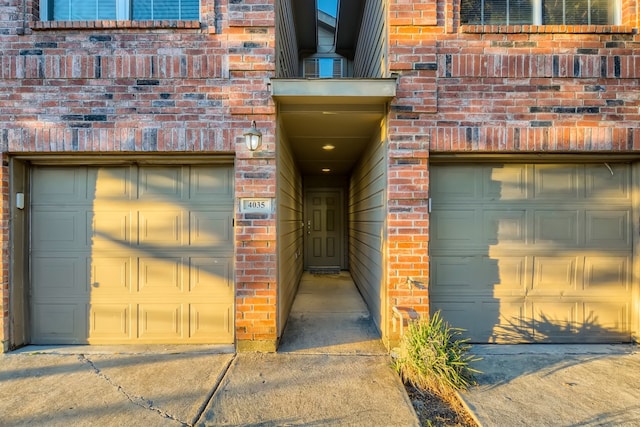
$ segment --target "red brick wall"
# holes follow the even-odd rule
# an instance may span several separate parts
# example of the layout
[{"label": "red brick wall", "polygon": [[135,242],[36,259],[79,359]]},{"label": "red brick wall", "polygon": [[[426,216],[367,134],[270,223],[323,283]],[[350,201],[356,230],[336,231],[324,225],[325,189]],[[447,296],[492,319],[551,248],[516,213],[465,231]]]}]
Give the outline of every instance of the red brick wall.
[{"label": "red brick wall", "polygon": [[[201,22],[150,21],[129,23],[110,21],[66,23],[38,23],[38,1],[28,0],[24,12],[20,0],[11,0],[0,6],[0,130],[1,153],[194,153],[236,153],[236,197],[276,197],[275,109],[266,85],[275,70],[274,0],[234,0],[202,1]],[[396,100],[391,103],[388,120],[389,141],[386,287],[389,320],[392,305],[409,305],[425,315],[428,311],[428,288],[408,289],[408,275],[428,285],[429,267],[428,163],[430,155],[445,152],[472,153],[529,153],[636,152],[640,150],[640,41],[636,0],[623,0],[623,27],[460,27],[458,0],[427,1],[389,0],[389,72],[399,76]],[[276,337],[276,216],[236,214],[236,335],[242,346],[252,339],[265,349],[274,348]],[[253,119],[264,134],[264,146],[260,152],[247,152],[240,135]],[[7,340],[7,265],[3,266],[3,339]],[[7,260],[7,211],[3,209],[3,260]]]},{"label": "red brick wall", "polygon": [[436,26],[424,20],[425,3],[406,0],[390,0],[389,51],[390,72],[399,75],[397,96],[391,105],[389,117],[388,230],[389,237],[387,275],[389,320],[392,305],[412,306],[417,312],[428,313],[428,288],[410,290],[405,282],[407,275],[428,283],[429,274],[429,218],[426,199],[429,193],[428,174],[429,156],[441,153],[628,153],[640,151],[640,38],[637,34],[637,1],[623,0],[623,26],[539,26],[459,26],[459,0],[428,2],[436,5]]},{"label": "red brick wall", "polygon": [[[236,154],[235,197],[275,197],[275,108],[267,87],[268,78],[274,74],[274,8],[272,0],[230,1],[202,1],[201,21],[144,21],[38,22],[38,2],[28,1],[25,16],[20,0],[10,0],[0,7],[0,31],[2,38],[0,63],[0,152],[13,154],[52,153],[123,153],[207,153]],[[274,348],[276,340],[276,254],[275,215],[255,216],[236,213],[236,334],[240,348],[245,340],[258,340],[257,347]],[[3,202],[2,243],[4,264],[2,272],[3,340],[8,339],[7,209]],[[242,135],[253,119],[263,134],[263,148],[254,154],[245,148]],[[3,197],[7,198],[6,176],[3,172]]]},{"label": "red brick wall", "polygon": [[[436,20],[436,11],[433,7],[425,8],[420,3],[402,0],[391,0],[389,7],[389,60],[390,72],[399,75],[396,97],[391,105],[388,120],[388,128],[387,219],[387,258],[385,283],[387,287],[387,320],[386,330],[392,331],[392,306],[410,307],[423,316],[428,315],[429,307],[428,291],[429,263],[428,251],[429,231],[428,204],[428,163],[429,151],[428,128],[425,119],[436,113],[437,103],[437,55],[435,38],[431,36]],[[410,288],[407,282],[408,276],[424,285]],[[388,338],[392,345],[399,338],[391,333]]]}]

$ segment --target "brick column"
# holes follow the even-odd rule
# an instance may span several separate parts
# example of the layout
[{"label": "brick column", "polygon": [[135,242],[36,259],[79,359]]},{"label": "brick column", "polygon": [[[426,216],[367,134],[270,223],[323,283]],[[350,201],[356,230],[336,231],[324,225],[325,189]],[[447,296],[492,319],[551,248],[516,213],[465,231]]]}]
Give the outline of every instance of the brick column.
[{"label": "brick column", "polygon": [[[259,151],[251,152],[244,146],[244,141],[236,139],[235,192],[239,205],[243,198],[263,198],[272,199],[272,213],[241,213],[238,206],[236,213],[235,236],[236,256],[236,342],[238,351],[275,351],[277,346],[277,278],[276,227],[275,200],[276,190],[275,122],[272,118],[266,121],[257,121],[257,126],[263,134],[263,145]],[[236,131],[240,136],[244,129],[240,128]]]},{"label": "brick column", "polygon": [[[437,65],[435,36],[430,36],[443,30],[436,24],[444,19],[443,10],[439,10],[435,2],[408,2],[400,0],[391,0],[390,5],[389,32],[389,61],[390,71],[399,75],[397,94],[388,117],[388,130],[389,140],[387,186],[387,254],[385,283],[387,288],[387,299],[386,306],[388,323],[382,327],[388,332],[385,340],[391,348],[399,340],[399,329],[394,334],[392,326],[393,307],[400,307],[412,314],[424,317],[429,316],[429,254],[428,250],[429,234],[429,218],[428,205],[429,187],[428,170],[430,121],[437,110]],[[412,284],[408,284],[408,278],[413,279]]]},{"label": "brick column", "polygon": [[[235,196],[239,204],[243,198],[266,198],[272,201],[272,213],[241,213],[237,205],[235,230],[236,242],[236,351],[275,351],[277,347],[277,263],[275,198],[277,185],[275,143],[276,120],[274,103],[267,86],[268,80],[275,73],[275,14],[273,0],[228,4],[229,18],[228,39],[230,90],[229,107],[232,114],[236,156],[235,175]],[[254,121],[263,135],[263,145],[258,151],[252,152],[245,147],[242,133]]]}]

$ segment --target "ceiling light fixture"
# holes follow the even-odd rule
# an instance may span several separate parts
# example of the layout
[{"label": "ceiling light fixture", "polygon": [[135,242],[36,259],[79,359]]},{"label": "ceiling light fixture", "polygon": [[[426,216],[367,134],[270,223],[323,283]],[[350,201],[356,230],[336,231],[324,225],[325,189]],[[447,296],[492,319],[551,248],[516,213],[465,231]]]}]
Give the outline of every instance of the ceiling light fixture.
[{"label": "ceiling light fixture", "polygon": [[322,148],[323,150],[330,151],[335,149],[335,146],[331,144],[325,144]]},{"label": "ceiling light fixture", "polygon": [[331,169],[329,168],[324,168],[323,167],[322,172],[326,173],[331,172]]}]

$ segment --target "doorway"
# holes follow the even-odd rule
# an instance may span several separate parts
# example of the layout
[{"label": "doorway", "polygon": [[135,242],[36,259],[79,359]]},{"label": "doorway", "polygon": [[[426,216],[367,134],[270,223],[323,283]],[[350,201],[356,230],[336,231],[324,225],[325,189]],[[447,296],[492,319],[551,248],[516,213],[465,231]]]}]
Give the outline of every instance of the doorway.
[{"label": "doorway", "polygon": [[305,241],[304,245],[306,270],[339,270],[347,268],[344,262],[344,202],[342,189],[310,189],[305,192]]}]

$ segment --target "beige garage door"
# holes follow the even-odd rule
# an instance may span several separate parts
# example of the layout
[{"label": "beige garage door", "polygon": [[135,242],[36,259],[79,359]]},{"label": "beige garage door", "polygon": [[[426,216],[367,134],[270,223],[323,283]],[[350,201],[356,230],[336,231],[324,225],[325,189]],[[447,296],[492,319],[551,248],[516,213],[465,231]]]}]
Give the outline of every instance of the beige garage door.
[{"label": "beige garage door", "polygon": [[32,344],[83,343],[233,343],[233,237],[232,220],[233,202],[232,167],[218,166],[202,166],[34,167],[32,171],[31,211]]},{"label": "beige garage door", "polygon": [[431,310],[442,310],[443,316],[454,326],[464,328],[474,342],[617,342],[630,340],[632,248],[631,168],[629,164],[547,164],[437,165],[431,168],[431,186],[433,209],[431,220]]}]

